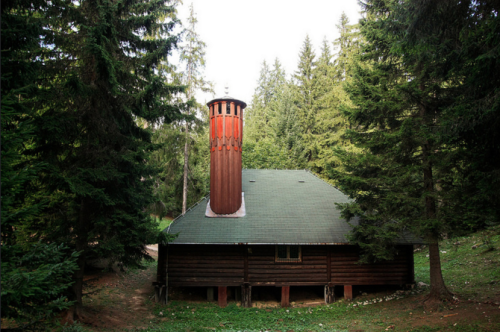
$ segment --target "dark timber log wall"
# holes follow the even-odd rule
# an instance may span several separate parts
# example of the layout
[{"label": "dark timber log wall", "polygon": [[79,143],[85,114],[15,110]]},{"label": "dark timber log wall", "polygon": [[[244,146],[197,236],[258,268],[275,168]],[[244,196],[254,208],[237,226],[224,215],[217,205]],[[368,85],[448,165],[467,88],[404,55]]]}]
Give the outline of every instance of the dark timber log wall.
[{"label": "dark timber log wall", "polygon": [[247,283],[254,286],[263,285],[360,285],[389,284],[405,284],[413,282],[413,251],[411,246],[398,246],[398,254],[393,261],[371,264],[357,264],[359,256],[357,247],[345,245],[333,246],[302,246],[302,261],[298,263],[285,263],[275,262],[275,246],[271,245],[168,245],[168,251],[166,246],[160,246],[158,266],[158,281],[164,283],[167,269],[169,286],[237,286]]}]

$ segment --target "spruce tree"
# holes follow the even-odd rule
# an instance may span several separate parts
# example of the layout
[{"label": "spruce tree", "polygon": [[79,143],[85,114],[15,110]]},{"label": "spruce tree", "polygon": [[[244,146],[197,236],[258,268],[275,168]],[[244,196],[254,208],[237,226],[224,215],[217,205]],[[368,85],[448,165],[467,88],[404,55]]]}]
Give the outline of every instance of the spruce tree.
[{"label": "spruce tree", "polygon": [[332,173],[341,186],[355,201],[341,205],[343,215],[349,219],[356,215],[360,217],[359,225],[355,227],[350,241],[360,246],[366,260],[390,259],[395,255],[394,243],[409,233],[422,237],[429,245],[431,290],[429,300],[450,299],[451,295],[444,283],[441,272],[438,242],[442,234],[453,227],[442,214],[437,203],[446,199],[448,192],[439,187],[439,183],[448,171],[447,159],[450,154],[450,147],[442,144],[434,129],[442,121],[441,104],[444,98],[440,88],[446,84],[432,73],[438,63],[420,48],[401,48],[401,39],[408,27],[407,22],[396,18],[401,4],[390,1],[369,1],[363,6],[367,16],[360,21],[361,32],[366,41],[359,58],[364,63],[355,65],[353,83],[347,83],[347,90],[355,107],[346,108],[347,115],[355,127],[347,133],[362,152],[338,152],[346,169],[342,172],[336,169]]},{"label": "spruce tree", "polygon": [[315,143],[313,134],[314,130],[316,114],[314,106],[315,102],[315,92],[316,86],[314,78],[315,56],[309,36],[306,37],[299,55],[298,69],[294,75],[296,90],[296,101],[299,112],[299,122],[303,132],[303,141],[305,150],[305,154],[308,162],[312,160],[314,151],[314,145]]},{"label": "spruce tree", "polygon": [[500,218],[500,175],[500,137],[498,92],[500,88],[500,80],[497,74],[500,67],[498,52],[499,45],[498,38],[500,27],[498,13],[500,7],[497,3],[489,1],[451,1],[443,3],[408,1],[407,6],[398,12],[399,19],[409,22],[407,32],[401,44],[413,48],[426,48],[428,53],[432,52],[433,61],[438,61],[439,65],[434,67],[433,75],[447,81],[440,94],[446,97],[441,106],[443,122],[438,128],[441,139],[447,144],[455,146],[453,157],[448,160],[456,172],[441,181],[440,186],[451,193],[450,197],[440,206],[448,211],[447,216],[452,216],[452,222],[460,226],[459,235],[497,223]]},{"label": "spruce tree", "polygon": [[1,290],[2,328],[8,328],[8,319],[14,319],[18,328],[35,330],[49,324],[50,320],[59,310],[67,308],[73,304],[67,297],[67,290],[72,284],[71,275],[77,268],[76,263],[77,253],[60,244],[39,242],[31,245],[23,239],[22,232],[26,225],[42,214],[49,202],[44,198],[51,194],[39,187],[39,174],[47,165],[39,161],[33,161],[30,155],[35,137],[33,118],[36,111],[30,107],[32,100],[38,96],[39,90],[36,83],[41,77],[43,66],[36,58],[40,53],[40,40],[49,34],[44,28],[46,21],[44,17],[37,14],[38,8],[46,8],[44,2],[25,2],[3,1],[1,15],[2,42],[1,47],[2,52],[1,63],[2,67],[1,88],[1,168],[2,176],[1,219],[2,269]]},{"label": "spruce tree", "polygon": [[[201,70],[205,67],[205,50],[206,44],[199,39],[199,35],[196,31],[196,23],[198,22],[195,15],[193,4],[190,5],[190,15],[188,19],[189,25],[185,32],[186,38],[186,44],[181,50],[181,61],[186,62],[186,70],[183,81],[187,86],[187,99],[191,100],[197,90],[201,90],[205,92],[212,92],[211,83],[205,80],[201,74]],[[191,112],[189,105],[186,113],[187,117],[185,123],[185,138],[184,155],[183,188],[182,211],[183,215],[187,207],[188,185],[189,146],[190,141],[189,128],[189,116]],[[201,105],[195,104],[195,108],[200,108]]]},{"label": "spruce tree", "polygon": [[49,193],[50,204],[38,219],[25,224],[21,233],[27,242],[42,240],[46,242],[66,243],[79,252],[78,269],[73,277],[72,299],[77,302],[69,318],[81,318],[83,276],[87,260],[91,257],[109,258],[110,262],[119,261],[126,266],[141,266],[143,259],[151,259],[145,248],[146,244],[162,240],[154,222],[144,210],[153,202],[151,189],[153,177],[158,170],[145,163],[148,155],[155,147],[151,143],[151,130],[138,126],[135,120],[141,117],[150,123],[167,122],[180,118],[179,109],[169,103],[172,95],[183,91],[183,87],[165,83],[159,70],[163,62],[176,46],[178,37],[171,33],[177,22],[173,2],[161,0],[114,3],[106,0],[78,2],[66,1],[49,3],[47,9],[39,10],[38,14],[48,20],[45,26],[52,33],[39,44],[44,48],[39,60],[43,62],[44,72],[36,82],[41,91],[31,106],[36,111],[32,158],[48,165],[39,174],[40,187]]},{"label": "spruce tree", "polygon": [[301,131],[298,119],[298,110],[295,104],[294,88],[286,78],[286,74],[277,58],[271,70],[265,61],[262,66],[261,75],[250,106],[245,110],[245,134],[244,145],[245,153],[242,158],[243,168],[269,168],[288,169],[303,168],[305,164],[303,154]]}]

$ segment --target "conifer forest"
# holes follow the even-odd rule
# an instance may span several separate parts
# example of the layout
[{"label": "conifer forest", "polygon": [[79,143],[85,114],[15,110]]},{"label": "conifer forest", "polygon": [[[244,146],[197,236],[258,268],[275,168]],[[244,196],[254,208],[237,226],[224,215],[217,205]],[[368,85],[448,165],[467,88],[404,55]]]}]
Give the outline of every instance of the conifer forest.
[{"label": "conifer forest", "polygon": [[[196,8],[190,7],[189,20],[181,22],[177,16],[178,0],[94,1],[53,0],[2,0],[1,8],[1,314],[25,329],[37,329],[62,311],[77,321],[82,312],[82,288],[87,262],[102,257],[125,268],[140,267],[153,260],[145,245],[168,242],[168,236],[159,229],[158,220],[176,217],[209,193],[210,171],[208,112],[206,101],[195,99],[198,91],[216,94],[210,77],[205,77],[206,45],[198,33]],[[453,296],[443,280],[439,252],[439,240],[467,235],[500,224],[500,1],[362,0],[360,22],[351,22],[343,12],[332,16],[338,38],[313,45],[309,36],[302,41],[295,71],[287,73],[278,58],[271,63],[263,61],[252,99],[246,101],[242,168],[308,169],[352,198],[351,203],[337,205],[346,221],[358,216],[361,220],[348,237],[350,241],[360,247],[364,263],[392,259],[397,235],[407,232],[422,238],[429,245],[431,287],[426,302],[449,301]]]}]

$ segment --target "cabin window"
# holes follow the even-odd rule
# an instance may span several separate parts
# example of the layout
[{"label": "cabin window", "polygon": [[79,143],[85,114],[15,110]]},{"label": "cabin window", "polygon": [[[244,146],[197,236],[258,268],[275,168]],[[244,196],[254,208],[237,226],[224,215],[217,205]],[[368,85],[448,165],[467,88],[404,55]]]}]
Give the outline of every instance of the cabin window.
[{"label": "cabin window", "polygon": [[232,114],[230,112],[230,103],[228,103],[230,102],[226,103],[226,114],[228,115]]},{"label": "cabin window", "polygon": [[223,113],[222,112],[221,108],[219,104],[214,105],[216,106],[217,112],[219,114]]},{"label": "cabin window", "polygon": [[215,112],[214,109],[214,105],[212,105],[211,108],[212,112],[212,116],[216,115],[213,113]]},{"label": "cabin window", "polygon": [[234,111],[235,109],[235,114],[233,115],[237,116],[237,106],[235,103]]},{"label": "cabin window", "polygon": [[301,247],[299,246],[287,245],[277,245],[276,248],[275,261],[278,262],[301,262],[302,258],[301,253]]}]

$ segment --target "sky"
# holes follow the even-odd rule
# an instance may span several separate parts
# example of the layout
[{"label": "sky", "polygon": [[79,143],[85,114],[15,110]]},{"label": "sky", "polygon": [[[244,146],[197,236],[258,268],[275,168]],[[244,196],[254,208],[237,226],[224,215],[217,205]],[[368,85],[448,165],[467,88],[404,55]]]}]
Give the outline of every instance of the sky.
[{"label": "sky", "polygon": [[338,36],[336,25],[342,12],[346,13],[351,24],[357,23],[360,17],[360,8],[356,0],[253,0],[249,1],[235,0],[183,0],[183,4],[178,6],[178,16],[186,26],[190,6],[192,2],[198,22],[196,29],[202,41],[206,43],[206,66],[204,72],[205,78],[214,83],[215,97],[209,94],[197,93],[197,100],[202,103],[209,101],[213,98],[225,95],[225,86],[228,86],[230,96],[250,104],[264,60],[271,66],[278,57],[289,78],[297,69],[300,51],[307,35],[310,37],[316,56],[319,56],[322,42],[326,38],[330,45]]}]

